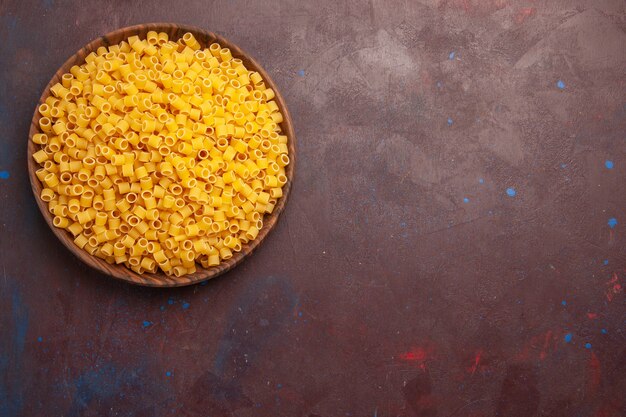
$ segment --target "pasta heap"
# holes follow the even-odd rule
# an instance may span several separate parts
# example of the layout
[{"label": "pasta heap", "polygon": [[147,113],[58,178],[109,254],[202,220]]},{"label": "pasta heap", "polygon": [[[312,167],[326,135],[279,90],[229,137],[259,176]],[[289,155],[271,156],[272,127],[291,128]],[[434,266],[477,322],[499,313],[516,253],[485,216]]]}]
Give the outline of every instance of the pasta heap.
[{"label": "pasta heap", "polygon": [[289,164],[287,137],[281,133],[282,115],[274,99],[274,90],[266,87],[260,74],[247,69],[240,59],[233,58],[229,49],[214,43],[204,50],[190,32],[176,42],[169,40],[167,34],[150,31],[146,40],[133,36],[117,45],[102,47],[87,56],[83,65],[72,67],[51,90],[51,95],[39,107],[41,132],[31,139],[42,147],[32,157],[42,167],[35,172],[43,186],[41,198],[54,216],[53,225],[71,232],[77,246],[110,263],[123,264],[138,273],[162,271],[169,275],[182,276],[196,271],[196,261],[206,268],[218,265],[242,249],[242,245],[255,239],[263,225],[263,215],[272,212],[286,182],[285,166]]}]

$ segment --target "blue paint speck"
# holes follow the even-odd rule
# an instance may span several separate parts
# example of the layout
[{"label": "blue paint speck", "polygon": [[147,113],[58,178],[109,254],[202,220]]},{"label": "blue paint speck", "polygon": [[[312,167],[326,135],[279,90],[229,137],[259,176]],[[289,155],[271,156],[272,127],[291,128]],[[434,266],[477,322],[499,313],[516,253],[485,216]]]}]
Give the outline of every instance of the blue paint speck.
[{"label": "blue paint speck", "polygon": [[564,306],[567,304],[566,300],[562,300],[561,304]]},{"label": "blue paint speck", "polygon": [[604,265],[608,265],[609,264],[609,260],[607,259],[606,258],[603,262]]},{"label": "blue paint speck", "polygon": [[618,222],[615,218],[611,218],[608,220],[608,224],[610,228],[614,228],[618,223]]},{"label": "blue paint speck", "polygon": [[608,333],[607,329],[603,329],[605,328],[601,329],[601,333],[603,334],[607,334]]},{"label": "blue paint speck", "polygon": [[453,123],[453,122],[452,118],[449,118],[447,119],[447,123],[450,127]]},{"label": "blue paint speck", "polygon": [[173,302],[175,302],[173,298],[170,297],[168,300],[168,304],[171,305],[175,303]]},{"label": "blue paint speck", "polygon": [[38,343],[39,342],[42,342],[43,340],[43,339],[41,336],[37,338]]},{"label": "blue paint speck", "polygon": [[561,168],[563,168],[563,169],[567,167],[567,164],[563,163],[561,164]]},{"label": "blue paint speck", "polygon": [[556,84],[558,88],[562,90],[565,89],[565,84],[562,80],[558,80]]},{"label": "blue paint speck", "polygon": [[453,51],[449,53],[449,59],[452,60],[455,58],[455,52]]},{"label": "blue paint speck", "polygon": [[484,184],[484,179],[482,178],[480,178],[479,181],[480,184]]},{"label": "blue paint speck", "polygon": [[208,285],[208,281],[204,281],[199,284],[202,286]]},{"label": "blue paint speck", "polygon": [[283,387],[282,384],[277,384],[276,388],[277,387],[279,389],[281,389]]},{"label": "blue paint speck", "polygon": [[165,373],[167,377],[171,377],[172,376],[172,372],[170,371],[166,371],[166,373]]},{"label": "blue paint speck", "polygon": [[586,343],[585,346],[586,349],[591,349],[592,347],[591,343]]},{"label": "blue paint speck", "polygon": [[0,172],[0,179],[8,179],[10,176],[9,172],[5,170],[1,171]]},{"label": "blue paint speck", "polygon": [[303,77],[305,76],[305,71],[302,69],[298,71],[298,76]]},{"label": "blue paint speck", "polygon": [[614,165],[613,161],[609,160],[606,160],[605,163],[605,167],[608,169],[613,169]]},{"label": "blue paint speck", "polygon": [[469,198],[465,197],[463,200],[464,203],[469,203]]},{"label": "blue paint speck", "polygon": [[407,223],[405,222],[401,222],[400,225],[400,227],[405,228],[407,227]]},{"label": "blue paint speck", "polygon": [[163,311],[165,311],[166,308],[163,304],[161,307],[160,305],[160,310]]},{"label": "blue paint speck", "polygon": [[509,197],[514,197],[516,194],[516,190],[512,187],[508,187],[510,188],[507,188],[506,192]]},{"label": "blue paint speck", "polygon": [[144,328],[146,328],[150,326],[151,324],[152,326],[152,322],[148,321],[143,321],[142,326]]},{"label": "blue paint speck", "polygon": [[570,343],[572,340],[572,335],[573,334],[569,333],[564,336],[564,340],[566,343]]},{"label": "blue paint speck", "polygon": [[298,316],[301,317],[303,316],[303,314],[300,310],[300,312],[298,312]]},{"label": "blue paint speck", "polygon": [[190,307],[190,303],[186,302],[185,301],[182,305],[182,308],[185,310],[189,308]]},{"label": "blue paint speck", "polygon": [[441,89],[443,85],[441,81],[437,81],[436,85],[437,87],[437,88]]}]

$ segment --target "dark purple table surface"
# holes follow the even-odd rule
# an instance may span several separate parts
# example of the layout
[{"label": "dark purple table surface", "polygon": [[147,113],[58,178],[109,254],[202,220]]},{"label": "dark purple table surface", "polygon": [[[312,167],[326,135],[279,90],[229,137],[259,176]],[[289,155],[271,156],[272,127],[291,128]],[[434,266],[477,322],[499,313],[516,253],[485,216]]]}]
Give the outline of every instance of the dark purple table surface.
[{"label": "dark purple table surface", "polygon": [[[137,2],[113,1],[0,1],[0,416],[401,416],[608,417],[625,415],[626,369],[625,317],[626,239],[626,5],[620,0],[243,1]],[[119,283],[84,266],[54,238],[35,205],[26,170],[27,132],[36,102],[50,77],[68,56],[99,35],[124,26],[163,20],[196,25],[226,36],[256,57],[274,78],[291,109],[298,137],[298,167],[292,195],[279,224],[260,249],[233,271],[205,285],[169,290],[141,288]]]}]

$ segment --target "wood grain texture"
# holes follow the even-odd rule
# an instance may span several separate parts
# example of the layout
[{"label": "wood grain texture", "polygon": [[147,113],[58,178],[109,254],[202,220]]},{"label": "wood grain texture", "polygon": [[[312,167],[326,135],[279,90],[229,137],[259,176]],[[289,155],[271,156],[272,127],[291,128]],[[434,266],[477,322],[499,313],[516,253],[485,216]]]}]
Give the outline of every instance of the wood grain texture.
[{"label": "wood grain texture", "polygon": [[[173,287],[195,284],[219,276],[239,264],[259,246],[275,226],[289,196],[294,176],[296,161],[296,140],[292,120],[282,95],[269,75],[252,57],[236,45],[220,36],[196,27],[167,23],[154,23],[133,26],[119,29],[92,41],[67,60],[56,72],[46,87],[35,109],[29,132],[27,155],[30,182],[39,208],[49,226],[62,243],[83,262],[109,276],[135,284],[156,287]],[[60,81],[62,75],[68,72],[72,66],[83,64],[86,56],[100,47],[117,44],[135,34],[144,39],[149,31],[166,32],[172,40],[177,40],[187,32],[191,32],[204,48],[215,42],[230,49],[233,57],[242,59],[247,68],[260,73],[268,86],[275,90],[275,99],[283,115],[284,120],[280,125],[283,132],[288,138],[289,155],[291,162],[286,168],[287,183],[283,186],[283,197],[279,199],[272,214],[264,216],[264,225],[256,239],[244,245],[241,251],[234,254],[232,258],[217,266],[206,269],[197,264],[197,272],[180,277],[168,276],[162,272],[138,274],[123,265],[111,265],[104,260],[91,255],[74,244],[72,235],[65,230],[52,226],[53,216],[48,210],[47,205],[40,197],[42,185],[34,172],[39,168],[31,156],[41,147],[32,141],[33,135],[41,132],[38,122],[41,116],[37,110],[38,106],[43,103],[50,94],[50,87]]]}]

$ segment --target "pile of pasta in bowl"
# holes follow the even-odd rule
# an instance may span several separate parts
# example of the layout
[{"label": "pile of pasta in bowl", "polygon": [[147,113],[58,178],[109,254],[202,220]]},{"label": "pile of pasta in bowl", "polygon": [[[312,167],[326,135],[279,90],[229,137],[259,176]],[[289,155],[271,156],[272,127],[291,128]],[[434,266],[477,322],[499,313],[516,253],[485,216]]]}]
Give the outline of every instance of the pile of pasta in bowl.
[{"label": "pile of pasta in bowl", "polygon": [[55,227],[67,230],[79,248],[112,264],[123,264],[137,273],[161,271],[178,277],[195,272],[197,263],[207,268],[219,265],[256,238],[263,225],[264,215],[272,212],[288,180],[284,169],[289,163],[288,137],[281,132],[282,114],[274,98],[275,94],[258,72],[248,70],[241,60],[232,57],[230,50],[215,43],[204,49],[190,32],[175,42],[165,33],[150,31],[145,40],[133,35],[117,45],[99,48],[85,57],[85,64],[73,66],[50,90],[50,96],[38,107],[40,132],[31,137],[39,147],[32,157],[41,167],[35,172],[43,187],[40,197],[48,206]]}]

